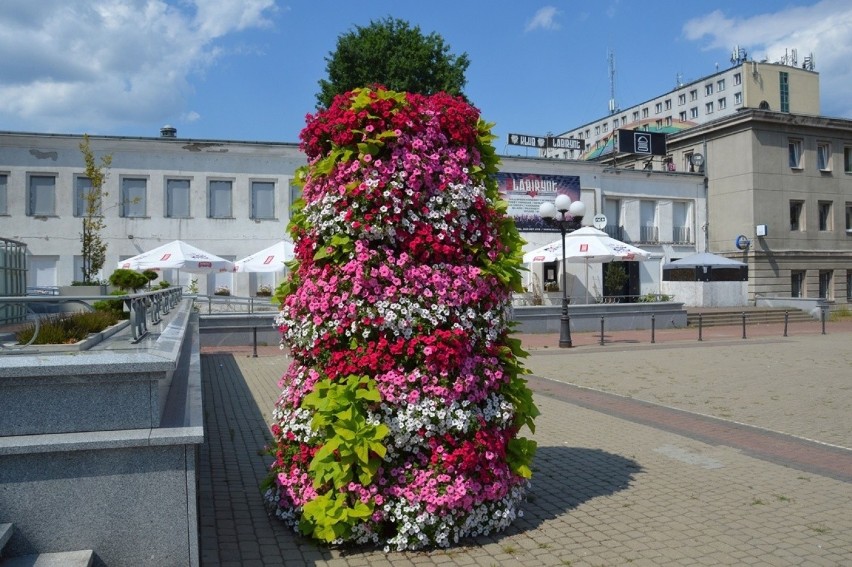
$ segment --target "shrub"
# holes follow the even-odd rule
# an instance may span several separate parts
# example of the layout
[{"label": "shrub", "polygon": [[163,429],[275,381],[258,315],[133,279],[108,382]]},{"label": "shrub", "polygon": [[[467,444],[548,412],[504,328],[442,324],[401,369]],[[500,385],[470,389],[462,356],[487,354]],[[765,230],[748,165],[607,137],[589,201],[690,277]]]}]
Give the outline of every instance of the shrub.
[{"label": "shrub", "polygon": [[[97,311],[107,311],[115,313],[118,318],[123,319],[129,318],[129,312],[124,312],[124,301],[116,299],[117,300],[101,300],[93,302],[93,308]],[[115,290],[109,295],[126,295],[125,291]]]},{"label": "shrub", "polygon": [[131,291],[135,292],[146,286],[149,281],[148,277],[132,270],[124,269],[118,269],[112,273],[109,279],[111,284],[125,291]]},{"label": "shrub", "polygon": [[258,287],[256,292],[256,296],[267,297],[271,296],[272,292],[272,285],[263,284]]},{"label": "shrub", "polygon": [[215,288],[214,295],[221,296],[230,296],[231,294],[229,287],[225,286],[219,286]]}]

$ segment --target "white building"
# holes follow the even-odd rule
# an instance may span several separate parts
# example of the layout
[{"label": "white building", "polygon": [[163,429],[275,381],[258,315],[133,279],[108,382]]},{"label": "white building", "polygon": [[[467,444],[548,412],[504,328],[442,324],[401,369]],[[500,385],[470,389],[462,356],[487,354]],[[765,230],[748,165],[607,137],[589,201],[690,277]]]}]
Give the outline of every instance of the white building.
[{"label": "white building", "polygon": [[[89,136],[90,146],[95,156],[112,155],[105,188],[103,241],[108,245],[106,263],[100,277],[106,280],[121,260],[177,239],[227,259],[236,260],[266,247],[285,237],[291,207],[299,192],[291,185],[296,169],[307,161],[296,144],[184,139],[167,136],[145,138]],[[500,175],[537,179],[550,178],[570,184],[573,198],[581,198],[587,206],[587,225],[596,214],[607,213],[609,234],[642,247],[654,253],[653,261],[630,265],[630,295],[658,293],[662,263],[699,251],[706,210],[702,175],[685,173],[626,171],[590,162],[504,156]],[[27,244],[29,286],[61,286],[82,279],[81,232],[83,194],[89,187],[80,146],[83,136],[0,132],[0,236]],[[227,286],[235,296],[252,296],[260,284],[276,284],[282,274],[221,274],[199,275],[166,270],[161,279],[186,286],[195,278],[202,294],[212,294],[216,287]],[[573,297],[604,295],[601,277],[603,266],[592,266],[588,291],[578,267],[571,270],[578,278],[568,283]],[[539,210],[537,202],[556,195],[541,190],[531,201],[528,194],[508,196],[511,205]],[[532,247],[555,240],[560,233],[522,228],[522,233]]]},{"label": "white building", "polygon": [[[618,129],[639,130],[673,134],[701,124],[735,114],[742,109],[750,108],[798,114],[819,115],[819,74],[814,71],[811,57],[799,68],[796,56],[775,63],[747,60],[743,57],[732,59],[733,67],[685,84],[678,84],[673,90],[624,109],[616,109],[610,114],[564,132],[558,137],[584,140],[584,150],[544,150],[545,156],[572,159],[593,160],[613,155],[616,135]],[[657,169],[689,171],[693,168],[691,163],[675,162],[670,155],[658,160]]]},{"label": "white building", "polygon": [[[90,136],[90,146],[95,156],[113,155],[104,190],[103,216],[107,227],[100,233],[107,246],[107,259],[100,278],[107,279],[119,261],[177,239],[232,261],[241,258],[283,239],[293,197],[290,184],[296,169],[306,161],[297,144],[185,139],[171,137],[145,138]],[[0,132],[0,235],[28,244],[28,286],[60,286],[82,279],[81,230],[84,192],[91,186],[85,175],[81,149],[82,136]],[[212,293],[216,286],[228,286],[235,295],[252,296],[261,283],[275,284],[275,274],[217,274],[208,276],[166,271],[161,279],[185,285],[197,277],[200,293]]]}]

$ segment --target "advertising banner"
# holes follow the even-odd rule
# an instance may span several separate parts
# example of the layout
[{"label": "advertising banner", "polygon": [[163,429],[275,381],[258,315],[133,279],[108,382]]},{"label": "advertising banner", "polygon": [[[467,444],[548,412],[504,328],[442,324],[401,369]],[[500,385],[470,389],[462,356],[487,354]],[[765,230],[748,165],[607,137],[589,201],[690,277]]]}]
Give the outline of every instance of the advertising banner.
[{"label": "advertising banner", "polygon": [[567,194],[573,201],[580,199],[580,176],[548,175],[521,173],[498,172],[497,179],[501,194],[508,203],[508,214],[513,217],[520,231],[559,232],[558,228],[547,224],[542,220],[539,214],[539,206],[545,202],[553,202],[558,194]]}]

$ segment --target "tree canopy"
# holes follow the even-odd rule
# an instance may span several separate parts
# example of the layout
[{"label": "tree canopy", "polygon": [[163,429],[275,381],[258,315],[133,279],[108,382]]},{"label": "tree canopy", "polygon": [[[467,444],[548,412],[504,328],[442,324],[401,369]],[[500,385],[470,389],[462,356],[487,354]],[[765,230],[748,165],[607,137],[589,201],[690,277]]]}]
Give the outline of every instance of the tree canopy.
[{"label": "tree canopy", "polygon": [[465,73],[469,65],[467,53],[456,56],[451,54],[449,47],[438,33],[423,34],[418,26],[410,27],[406,21],[388,17],[383,21],[373,22],[367,27],[355,26],[354,30],[339,36],[336,49],[326,57],[328,78],[319,81],[320,91],[317,95],[318,107],[328,108],[335,96],[357,88],[380,84],[391,90],[413,92],[427,95],[442,91],[455,95],[463,95],[462,90],[466,82]]}]

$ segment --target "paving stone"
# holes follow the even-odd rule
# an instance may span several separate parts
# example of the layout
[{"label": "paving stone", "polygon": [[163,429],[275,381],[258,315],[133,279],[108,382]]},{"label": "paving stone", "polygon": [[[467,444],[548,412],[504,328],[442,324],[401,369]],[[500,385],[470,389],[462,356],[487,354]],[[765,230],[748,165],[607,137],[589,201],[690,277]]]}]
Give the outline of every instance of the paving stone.
[{"label": "paving stone", "polygon": [[[277,394],[277,382],[287,365],[286,356],[235,357],[227,354],[203,354],[207,436],[200,452],[201,554],[204,567],[237,564],[232,554],[246,548],[264,565],[365,566],[411,566],[572,565],[678,565],[848,565],[852,539],[850,481],[823,472],[824,463],[850,453],[841,449],[810,452],[811,462],[792,462],[796,455],[768,455],[738,446],[737,436],[751,436],[765,444],[808,443],[800,438],[852,440],[852,397],[847,376],[852,360],[848,334],[718,342],[622,348],[612,345],[559,351],[533,350],[528,364],[538,375],[553,379],[549,391],[535,390],[541,413],[534,438],[539,444],[529,502],[524,505],[526,515],[504,533],[476,539],[452,549],[418,553],[387,553],[364,549],[345,554],[316,545],[265,514],[258,488],[268,467],[257,448],[267,442],[266,418]],[[809,378],[814,370],[821,377],[818,389]],[[733,419],[717,419],[720,411],[731,411]],[[204,372],[221,363],[226,372]],[[558,390],[571,386],[570,397]]]}]

